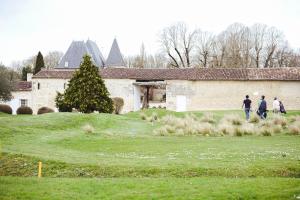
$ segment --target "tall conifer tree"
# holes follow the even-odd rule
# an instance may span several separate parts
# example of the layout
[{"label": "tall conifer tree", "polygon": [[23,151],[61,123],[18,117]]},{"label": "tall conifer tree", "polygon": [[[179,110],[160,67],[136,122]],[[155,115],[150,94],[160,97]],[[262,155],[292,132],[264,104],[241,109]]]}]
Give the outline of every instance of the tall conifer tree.
[{"label": "tall conifer tree", "polygon": [[28,65],[22,68],[22,75],[21,79],[24,81],[28,80],[27,79],[27,73],[32,73],[32,69],[30,65]]},{"label": "tall conifer tree", "polygon": [[34,74],[38,73],[41,69],[45,67],[43,56],[39,50],[36,60],[36,62],[34,68]]},{"label": "tall conifer tree", "polygon": [[85,55],[82,62],[81,62],[79,70],[75,71],[74,75],[69,82],[68,87],[65,91],[64,95],[64,99],[65,103],[72,106],[72,108],[75,108],[84,113],[90,113],[94,111],[98,111],[104,113],[112,113],[113,109],[113,102],[109,97],[109,93],[101,77],[98,72],[98,68],[93,64],[89,55]]}]

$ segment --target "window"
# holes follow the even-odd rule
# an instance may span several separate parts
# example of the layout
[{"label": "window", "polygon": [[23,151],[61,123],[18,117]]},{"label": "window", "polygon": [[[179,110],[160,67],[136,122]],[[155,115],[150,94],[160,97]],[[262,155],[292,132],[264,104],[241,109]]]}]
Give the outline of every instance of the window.
[{"label": "window", "polygon": [[38,83],[38,91],[40,88],[40,83]]},{"label": "window", "polygon": [[28,100],[26,99],[21,99],[20,101],[21,107],[26,106],[28,106]]},{"label": "window", "polygon": [[68,62],[65,62],[65,67],[68,67]]}]

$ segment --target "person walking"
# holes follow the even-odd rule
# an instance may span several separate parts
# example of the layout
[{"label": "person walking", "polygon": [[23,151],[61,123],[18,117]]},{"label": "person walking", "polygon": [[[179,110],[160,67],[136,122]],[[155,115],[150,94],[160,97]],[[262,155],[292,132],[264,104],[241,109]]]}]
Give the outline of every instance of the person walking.
[{"label": "person walking", "polygon": [[283,101],[279,101],[280,111],[280,113],[282,113],[286,114],[286,111],[282,102]]},{"label": "person walking", "polygon": [[278,99],[276,98],[278,97],[275,97],[273,103],[273,113],[277,113],[276,114],[280,112],[280,103]]},{"label": "person walking", "polygon": [[245,112],[246,118],[246,119],[248,122],[250,118],[251,104],[251,100],[249,99],[249,95],[246,95],[246,98],[243,102],[242,109],[243,107]]},{"label": "person walking", "polygon": [[267,102],[265,101],[265,97],[263,94],[261,97],[261,100],[259,104],[258,111],[259,114],[261,119],[266,119],[267,115]]}]

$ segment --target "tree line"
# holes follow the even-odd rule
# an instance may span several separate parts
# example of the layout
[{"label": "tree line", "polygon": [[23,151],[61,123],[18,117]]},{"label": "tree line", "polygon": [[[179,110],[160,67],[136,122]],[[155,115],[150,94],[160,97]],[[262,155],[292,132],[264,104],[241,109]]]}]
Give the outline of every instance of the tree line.
[{"label": "tree line", "polygon": [[[63,53],[59,51],[49,51],[44,57],[41,52],[38,52],[38,55],[33,55],[26,59],[18,61],[13,61],[10,66],[10,67],[16,71],[21,74],[21,78],[22,80],[26,80],[26,74],[29,73],[36,73],[42,68],[51,69],[57,67],[60,60],[63,55]],[[39,58],[38,60],[36,59]]]},{"label": "tree line", "polygon": [[141,46],[141,50],[139,55],[128,57],[126,60],[129,67],[147,68],[152,67],[185,68],[192,67],[215,68],[225,67],[226,68],[263,68],[286,67],[298,67],[300,63],[300,52],[291,48],[283,33],[275,27],[270,27],[264,24],[255,24],[251,26],[246,26],[240,23],[235,23],[228,26],[225,30],[218,34],[214,34],[200,29],[189,29],[185,23],[177,23],[167,27],[162,30],[159,36],[160,52],[154,55],[146,55],[144,45]]},{"label": "tree line", "polygon": [[38,52],[37,56],[32,58],[35,58],[31,61],[34,62],[34,65],[28,64],[15,70],[14,68],[9,68],[0,63],[0,101],[9,101],[12,97],[11,93],[15,88],[17,82],[21,80],[26,81],[27,79],[27,73],[31,73],[35,74],[39,72],[42,68],[45,68],[45,64],[43,56],[41,52]]}]

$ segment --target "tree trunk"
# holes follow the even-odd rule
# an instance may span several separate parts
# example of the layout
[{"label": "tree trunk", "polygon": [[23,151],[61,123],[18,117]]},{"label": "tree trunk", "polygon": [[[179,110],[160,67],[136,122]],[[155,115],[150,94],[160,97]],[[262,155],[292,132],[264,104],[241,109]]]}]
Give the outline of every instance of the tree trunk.
[{"label": "tree trunk", "polygon": [[259,53],[257,53],[256,56],[256,61],[255,59],[256,65],[256,67],[259,68]]},{"label": "tree trunk", "polygon": [[185,67],[185,65],[182,57],[180,53],[176,47],[175,50],[177,53],[179,57],[183,67]]},{"label": "tree trunk", "polygon": [[188,48],[185,48],[185,52],[187,64],[187,67],[190,67],[190,61],[189,56],[189,52]]},{"label": "tree trunk", "polygon": [[273,46],[265,61],[264,68],[270,67],[268,66],[272,63],[270,63],[274,52],[276,48],[276,46]]},{"label": "tree trunk", "polygon": [[175,64],[176,65],[172,65],[178,68],[180,67],[178,63],[174,57],[169,53],[168,52],[168,55],[172,60]]}]

